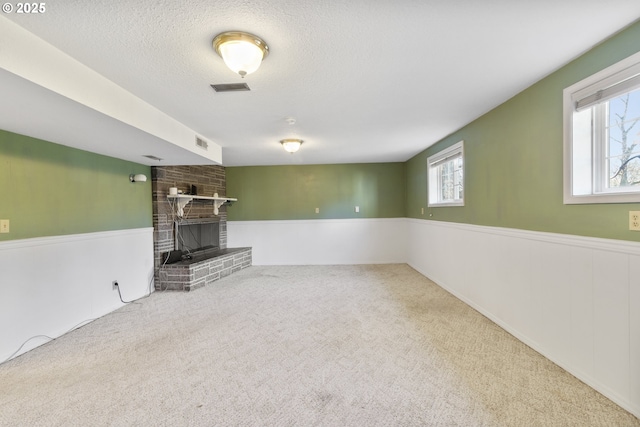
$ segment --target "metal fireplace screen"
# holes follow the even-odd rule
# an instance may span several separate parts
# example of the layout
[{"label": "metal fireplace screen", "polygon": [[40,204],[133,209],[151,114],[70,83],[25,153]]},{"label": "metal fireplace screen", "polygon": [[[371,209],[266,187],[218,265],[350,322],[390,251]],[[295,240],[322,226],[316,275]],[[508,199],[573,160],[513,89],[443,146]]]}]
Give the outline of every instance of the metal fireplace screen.
[{"label": "metal fireplace screen", "polygon": [[197,219],[181,220],[175,222],[174,232],[175,240],[174,248],[186,254],[191,254],[208,250],[219,249],[220,245],[219,238],[219,228],[220,224],[218,220],[209,218],[201,218]]}]

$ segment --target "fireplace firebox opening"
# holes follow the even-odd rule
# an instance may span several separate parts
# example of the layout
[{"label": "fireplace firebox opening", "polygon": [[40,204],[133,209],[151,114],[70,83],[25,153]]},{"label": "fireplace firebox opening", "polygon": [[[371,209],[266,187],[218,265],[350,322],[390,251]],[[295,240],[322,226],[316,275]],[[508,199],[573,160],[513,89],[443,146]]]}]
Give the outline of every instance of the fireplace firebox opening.
[{"label": "fireplace firebox opening", "polygon": [[220,250],[220,221],[216,218],[198,218],[196,219],[179,219],[175,220],[173,229],[174,235],[174,250],[166,254],[163,258],[165,263],[171,263]]}]

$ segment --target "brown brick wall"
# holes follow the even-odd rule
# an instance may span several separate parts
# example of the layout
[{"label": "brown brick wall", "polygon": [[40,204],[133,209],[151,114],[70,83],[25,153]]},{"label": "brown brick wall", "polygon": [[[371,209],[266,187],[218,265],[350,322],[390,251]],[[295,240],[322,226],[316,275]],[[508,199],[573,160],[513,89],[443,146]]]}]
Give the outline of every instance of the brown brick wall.
[{"label": "brown brick wall", "polygon": [[[226,196],[226,176],[224,166],[206,165],[204,166],[157,166],[152,168],[153,214],[154,236],[154,252],[156,279],[158,270],[161,265],[161,254],[174,249],[173,223],[175,215],[167,198],[170,187],[176,187],[186,193],[190,191],[192,185],[196,186],[198,195],[212,197],[216,192],[221,197]],[[190,219],[197,218],[220,218],[220,249],[227,249],[227,217],[226,206],[221,206],[218,217],[213,214],[213,205],[212,201],[194,200],[187,205],[184,211],[184,218]]]}]

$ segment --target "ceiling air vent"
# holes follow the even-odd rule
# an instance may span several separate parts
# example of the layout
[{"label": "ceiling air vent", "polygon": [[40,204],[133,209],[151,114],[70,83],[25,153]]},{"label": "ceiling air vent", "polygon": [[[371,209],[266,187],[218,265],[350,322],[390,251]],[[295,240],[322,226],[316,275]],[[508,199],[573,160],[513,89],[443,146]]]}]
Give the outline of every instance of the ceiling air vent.
[{"label": "ceiling air vent", "polygon": [[249,86],[245,83],[232,83],[230,84],[212,84],[211,87],[217,92],[227,92],[246,91],[250,91]]},{"label": "ceiling air vent", "polygon": [[153,155],[144,155],[142,156],[150,159],[153,160],[161,161],[164,159],[155,156]]},{"label": "ceiling air vent", "polygon": [[208,142],[203,139],[199,138],[201,137],[196,136],[195,142],[197,146],[205,150],[208,150]]}]

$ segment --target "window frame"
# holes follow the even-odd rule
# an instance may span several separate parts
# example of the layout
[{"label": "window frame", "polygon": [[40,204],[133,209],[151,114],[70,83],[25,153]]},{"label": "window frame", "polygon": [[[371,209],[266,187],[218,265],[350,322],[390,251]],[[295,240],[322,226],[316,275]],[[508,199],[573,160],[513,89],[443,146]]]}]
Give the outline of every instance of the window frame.
[{"label": "window frame", "polygon": [[[581,183],[586,183],[586,177],[578,178],[577,173],[574,169],[574,152],[579,150],[574,146],[574,113],[576,113],[576,99],[582,99],[590,95],[594,95],[600,90],[605,89],[635,76],[640,72],[640,52],[633,55],[598,72],[568,87],[563,90],[563,204],[640,203],[640,186],[634,189],[602,188],[602,179],[597,177],[603,173],[602,157],[605,147],[604,142],[597,137],[598,141],[594,142],[592,137],[591,148],[590,182],[586,186],[591,190],[585,194],[573,194],[574,185],[577,179],[581,179]],[[598,170],[596,165],[601,166]]]},{"label": "window frame", "polygon": [[[464,206],[465,170],[464,145],[464,141],[460,141],[428,157],[427,162],[427,202],[428,207],[463,206]],[[445,159],[459,157],[462,159],[462,199],[454,200],[439,201],[440,195],[436,170],[442,163]]]}]

